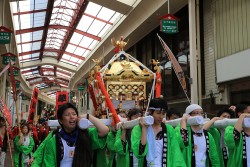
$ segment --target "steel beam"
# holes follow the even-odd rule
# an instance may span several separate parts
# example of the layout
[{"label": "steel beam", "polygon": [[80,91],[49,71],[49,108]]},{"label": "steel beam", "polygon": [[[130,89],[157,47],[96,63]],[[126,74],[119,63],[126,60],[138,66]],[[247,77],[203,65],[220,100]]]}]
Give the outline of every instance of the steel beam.
[{"label": "steel beam", "polygon": [[[54,3],[55,0],[49,0],[47,6],[47,10],[45,20],[44,27],[49,27],[50,22],[53,9]],[[39,57],[40,61],[42,59],[44,47],[45,47],[46,40],[48,31],[48,28],[44,30],[42,38],[42,41],[40,49],[43,52],[40,52]]]},{"label": "steel beam", "polygon": [[[62,62],[58,62],[58,60],[54,58],[50,57],[46,57],[42,59],[42,62],[41,60],[37,60],[28,62],[24,62],[22,63],[22,67],[21,67],[22,69],[34,67],[45,65],[49,65],[56,66],[59,68],[63,69],[67,71],[75,73],[77,69],[77,67],[75,67],[66,63]],[[53,71],[55,70],[53,69],[52,69]]]},{"label": "steel beam", "polygon": [[[19,57],[35,53],[39,53],[43,51],[41,50],[35,50],[31,51],[19,53]],[[79,59],[81,60],[85,60],[85,58],[81,56],[74,54],[66,51],[63,53]],[[43,52],[55,52],[59,54],[63,52],[62,51],[58,49],[44,49]]]},{"label": "steel beam", "polygon": [[29,14],[41,12],[45,12],[48,10],[46,9],[41,9],[39,10],[26,11],[22,12],[13,13],[14,16],[17,15]]},{"label": "steel beam", "polygon": [[69,33],[69,31],[72,32],[76,32],[80,34],[88,37],[98,41],[101,41],[101,38],[95,35],[76,29],[73,29],[73,28],[61,25],[50,25],[47,27],[44,26],[31,28],[26,29],[16,30],[16,35],[19,35],[24,33],[28,33],[32,32],[37,31],[48,29],[66,29]]},{"label": "steel beam", "polygon": [[75,30],[76,30],[76,28],[80,21],[85,10],[87,6],[89,1],[83,0],[79,0],[77,4],[77,9],[75,10],[73,15],[72,18],[71,22],[69,26],[70,28],[71,26],[72,30],[67,32],[65,36],[63,42],[63,44],[60,49],[60,50],[64,51],[62,52],[58,55],[58,60],[60,61],[61,57],[62,59],[63,53],[66,49],[72,36],[73,35]]}]

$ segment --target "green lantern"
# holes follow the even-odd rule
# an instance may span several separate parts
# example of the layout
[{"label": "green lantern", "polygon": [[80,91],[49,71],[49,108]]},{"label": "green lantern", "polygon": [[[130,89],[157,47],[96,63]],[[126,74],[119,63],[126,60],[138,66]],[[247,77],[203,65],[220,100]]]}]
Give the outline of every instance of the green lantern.
[{"label": "green lantern", "polygon": [[27,100],[27,96],[23,95],[22,98],[22,100]]},{"label": "green lantern", "polygon": [[8,65],[11,59],[13,62],[16,62],[16,57],[4,56],[3,57],[3,63],[4,65]]},{"label": "green lantern", "polygon": [[[13,74],[15,77],[19,75],[19,70],[17,69],[13,69]],[[8,70],[8,76],[10,76],[10,70]]]},{"label": "green lantern", "polygon": [[16,84],[16,88],[19,89],[20,87],[20,83],[21,82],[17,81],[14,83]]}]

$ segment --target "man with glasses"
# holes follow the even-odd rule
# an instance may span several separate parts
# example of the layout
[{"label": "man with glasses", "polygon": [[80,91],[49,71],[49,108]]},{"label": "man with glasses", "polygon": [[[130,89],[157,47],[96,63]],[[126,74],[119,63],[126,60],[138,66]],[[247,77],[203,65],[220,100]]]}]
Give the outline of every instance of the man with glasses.
[{"label": "man with glasses", "polygon": [[201,106],[200,106],[196,104],[191,104],[186,108],[185,113],[182,118],[180,124],[180,126],[176,127],[177,140],[178,140],[181,149],[183,154],[184,159],[187,165],[187,167],[195,167],[193,166],[200,167],[219,167],[220,165],[215,143],[214,139],[210,133],[203,129],[202,125],[188,126],[187,126],[186,122],[189,117],[199,116],[203,116],[204,118],[204,112]]}]

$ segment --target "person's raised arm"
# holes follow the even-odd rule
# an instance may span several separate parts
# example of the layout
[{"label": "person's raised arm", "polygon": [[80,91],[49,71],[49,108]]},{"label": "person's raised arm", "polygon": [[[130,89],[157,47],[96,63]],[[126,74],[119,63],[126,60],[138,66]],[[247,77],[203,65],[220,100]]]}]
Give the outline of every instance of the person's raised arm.
[{"label": "person's raised arm", "polygon": [[23,135],[20,131],[19,134],[20,137],[18,143],[18,144],[20,147],[23,143]]},{"label": "person's raised arm", "polygon": [[242,130],[242,127],[244,119],[244,118],[249,117],[250,117],[250,114],[244,113],[242,114],[241,114],[234,127],[236,131],[237,130],[239,132],[243,131]]},{"label": "person's raised arm", "polygon": [[141,142],[142,145],[146,145],[147,139],[146,134],[147,128],[148,126],[144,124],[143,125],[142,118],[143,120],[142,116],[139,120],[139,123],[142,129]]},{"label": "person's raised arm", "polygon": [[109,129],[102,121],[95,117],[89,114],[88,115],[87,113],[85,118],[89,119],[89,120],[96,128],[98,132],[98,136],[101,137],[107,136],[107,135],[109,131]]},{"label": "person's raised arm", "polygon": [[203,129],[206,130],[207,130],[213,125],[215,121],[220,120],[224,119],[223,118],[217,117],[213,117],[213,118],[203,125]]},{"label": "person's raised arm", "polygon": [[182,118],[181,119],[180,124],[180,128],[183,129],[187,130],[187,126],[186,123],[187,119],[191,116],[188,114],[184,114]]}]

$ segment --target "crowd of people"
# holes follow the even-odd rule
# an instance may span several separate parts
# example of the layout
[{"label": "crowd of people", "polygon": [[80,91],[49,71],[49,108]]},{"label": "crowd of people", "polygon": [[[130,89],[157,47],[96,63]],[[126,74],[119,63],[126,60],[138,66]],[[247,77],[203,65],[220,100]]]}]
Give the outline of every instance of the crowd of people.
[{"label": "crowd of people", "polygon": [[[118,131],[114,126],[108,127],[99,119],[89,114],[80,117],[76,107],[70,103],[66,103],[59,108],[57,112],[57,118],[60,125],[57,129],[52,130],[41,119],[35,127],[32,122],[21,121],[19,131],[17,126],[7,133],[6,120],[0,116],[0,167],[3,167],[8,145],[8,139],[13,140],[14,146],[13,160],[15,167],[25,167],[29,166],[36,167],[44,166],[63,167],[147,167],[225,167],[250,167],[250,128],[244,127],[243,122],[245,118],[250,117],[250,105],[246,104],[222,108],[218,111],[217,116],[211,119],[203,125],[188,125],[187,121],[190,117],[199,116],[204,116],[205,112],[202,107],[197,104],[192,104],[187,107],[182,117],[180,113],[172,108],[168,109],[166,101],[162,98],[151,99],[149,106],[148,114],[154,118],[154,125],[146,125],[142,120],[142,110],[135,108],[131,109],[126,113],[124,112],[120,113],[120,117],[126,117],[128,121],[138,119],[140,123],[131,129],[127,129],[123,126]],[[213,127],[214,122],[226,118],[235,118],[238,117],[236,124],[222,128]],[[87,119],[94,125],[94,128],[82,129],[78,128],[78,121],[83,117]],[[171,120],[181,118],[178,127],[173,127],[164,121]]]}]

